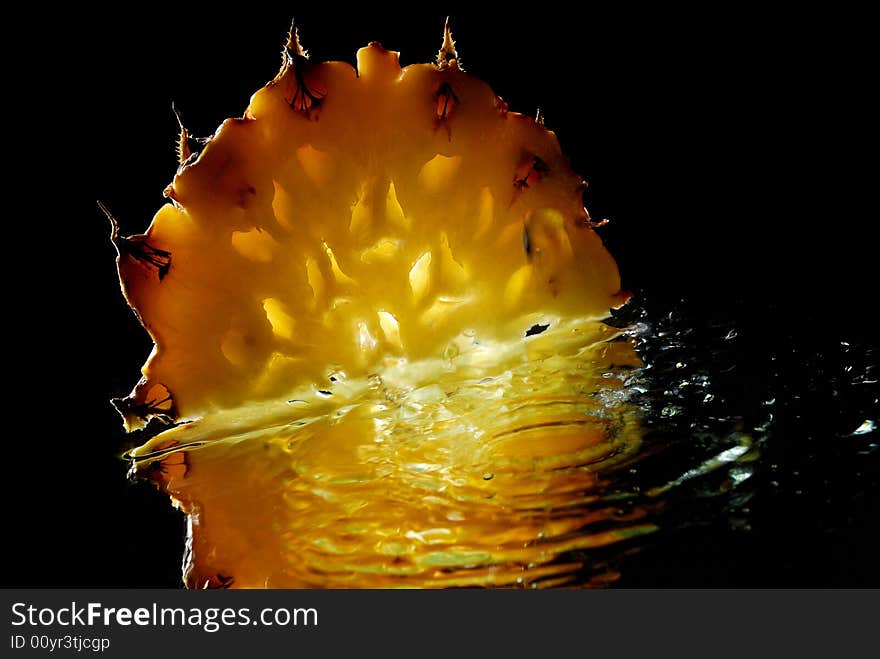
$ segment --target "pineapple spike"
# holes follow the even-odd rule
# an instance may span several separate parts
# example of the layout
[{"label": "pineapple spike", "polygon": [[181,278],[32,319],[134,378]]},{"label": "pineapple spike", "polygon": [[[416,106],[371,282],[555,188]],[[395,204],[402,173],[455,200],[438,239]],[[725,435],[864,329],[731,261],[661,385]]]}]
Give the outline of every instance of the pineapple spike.
[{"label": "pineapple spike", "polygon": [[119,257],[125,254],[139,261],[144,265],[156,269],[160,282],[167,274],[171,265],[171,255],[168,251],[156,248],[140,237],[119,237],[119,223],[102,201],[98,200],[98,205],[110,222],[111,226],[111,233],[110,237]]},{"label": "pineapple spike", "polygon": [[293,74],[295,82],[293,94],[289,102],[290,106],[308,117],[311,111],[321,104],[324,94],[320,91],[309,89],[305,80],[305,73],[309,65],[308,60],[309,54],[301,45],[295,20],[293,18],[283,52],[282,68],[272,82],[276,83],[286,76],[289,71]]},{"label": "pineapple spike", "polygon": [[111,228],[110,239],[116,250],[118,255],[120,255],[119,236],[119,223],[102,201],[98,200],[97,204],[106,217],[109,221]]},{"label": "pineapple spike", "polygon": [[309,55],[307,51],[303,49],[299,39],[295,16],[291,21],[284,46],[282,49],[282,60],[281,67],[275,78],[276,81],[280,80],[292,66],[296,70],[296,58],[308,59]]},{"label": "pineapple spike", "polygon": [[436,64],[441,71],[447,69],[451,60],[458,62],[458,55],[456,50],[454,41],[451,33],[449,17],[447,16],[445,23],[443,43],[438,53]]},{"label": "pineapple spike", "polygon": [[285,47],[285,54],[290,57],[299,56],[307,59],[309,56],[308,52],[302,48],[298,33],[298,29],[296,25],[295,18],[292,18],[291,25],[288,34],[288,38]]},{"label": "pineapple spike", "polygon": [[176,147],[178,162],[181,165],[187,161],[192,154],[189,144],[189,134],[183,123],[181,116],[174,102],[172,100],[172,110],[177,120],[180,131]]}]

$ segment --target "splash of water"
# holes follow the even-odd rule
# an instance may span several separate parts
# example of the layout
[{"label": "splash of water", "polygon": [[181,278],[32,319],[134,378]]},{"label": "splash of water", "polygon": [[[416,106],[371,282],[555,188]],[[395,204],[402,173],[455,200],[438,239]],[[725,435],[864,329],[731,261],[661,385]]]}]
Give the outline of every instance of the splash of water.
[{"label": "splash of water", "polygon": [[[508,587],[607,586],[633,567],[637,552],[657,542],[674,542],[676,530],[722,518],[731,528],[748,533],[756,481],[773,483],[773,455],[780,417],[790,413],[793,395],[780,386],[776,350],[755,354],[754,328],[728,317],[697,324],[683,309],[650,303],[628,306],[611,321],[619,330],[594,337],[569,355],[543,354],[539,360],[501,359],[493,375],[468,378],[457,368],[441,369],[417,387],[379,376],[362,383],[348,382],[340,371],[320,396],[292,398],[273,424],[220,419],[215,426],[183,426],[172,444],[154,445],[134,456],[134,472],[157,479],[189,516],[187,579],[190,585],[381,587],[503,586]],[[835,381],[838,388],[870,388],[873,368],[866,362]],[[876,450],[874,419],[862,419],[839,436],[865,439],[866,451]],[[474,353],[458,351],[450,359],[473,359]],[[543,329],[526,338],[537,347]]]}]

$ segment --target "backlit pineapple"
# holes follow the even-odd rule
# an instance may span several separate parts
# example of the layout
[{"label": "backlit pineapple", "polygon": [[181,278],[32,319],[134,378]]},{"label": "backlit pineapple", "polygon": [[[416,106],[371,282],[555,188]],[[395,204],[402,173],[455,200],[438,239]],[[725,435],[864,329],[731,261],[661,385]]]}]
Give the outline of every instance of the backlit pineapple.
[{"label": "backlit pineapple", "polygon": [[629,519],[598,533],[590,527],[608,515],[594,505],[603,470],[632,452],[638,437],[625,404],[610,407],[595,394],[620,382],[601,375],[639,363],[628,342],[609,342],[615,332],[599,321],[624,301],[616,265],[603,246],[582,203],[583,182],[569,167],[554,134],[539,121],[511,112],[486,84],[460,71],[448,28],[436,63],[400,67],[397,54],[374,42],[357,53],[357,70],[342,62],[311,63],[292,29],[279,75],[256,94],[242,117],[225,121],[206,145],[190,139],[182,127],[179,169],[146,235],[122,238],[114,233],[123,292],[156,344],[131,395],[116,402],[130,430],[153,420],[168,427],[132,453],[136,472],[159,481],[188,516],[190,527],[184,577],[190,587],[554,585],[584,573],[584,551],[651,528]]}]

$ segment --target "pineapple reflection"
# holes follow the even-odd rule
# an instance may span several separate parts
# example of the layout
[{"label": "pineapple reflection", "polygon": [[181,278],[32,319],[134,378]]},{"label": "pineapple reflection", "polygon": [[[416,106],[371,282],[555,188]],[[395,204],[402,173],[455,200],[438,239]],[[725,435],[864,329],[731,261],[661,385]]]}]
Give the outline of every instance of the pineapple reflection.
[{"label": "pineapple reflection", "polygon": [[[184,576],[188,587],[367,587],[532,586],[608,584],[614,571],[591,564],[591,551],[654,530],[638,507],[621,516],[612,474],[639,449],[639,428],[622,379],[639,363],[629,341],[609,340],[612,330],[598,323],[582,321],[525,338],[516,349],[478,344],[436,364],[422,363],[354,382],[335,371],[325,389],[283,403],[229,413],[169,430],[134,452],[137,473],[158,480],[188,515],[190,535]],[[492,353],[497,365],[475,378],[462,377],[468,366]],[[560,334],[579,338],[567,341],[568,352],[559,352]]]}]

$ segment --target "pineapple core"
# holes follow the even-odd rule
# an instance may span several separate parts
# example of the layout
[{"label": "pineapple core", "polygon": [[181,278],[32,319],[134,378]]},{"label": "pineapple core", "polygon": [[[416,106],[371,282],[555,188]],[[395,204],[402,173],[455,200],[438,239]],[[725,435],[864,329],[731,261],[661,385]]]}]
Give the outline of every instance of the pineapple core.
[{"label": "pineapple core", "polygon": [[397,54],[374,42],[357,52],[357,71],[347,63],[309,61],[292,30],[279,75],[254,95],[242,118],[227,119],[207,143],[192,140],[182,127],[179,168],[146,234],[114,238],[123,293],[156,344],[131,395],[116,401],[128,429],[162,429],[132,454],[133,472],[154,479],[188,516],[184,579],[189,587],[552,585],[585,575],[588,549],[651,529],[635,515],[611,529],[591,530],[608,515],[589,506],[605,472],[636,448],[639,436],[627,404],[604,405],[595,392],[612,387],[609,371],[639,365],[636,355],[601,319],[625,301],[617,269],[582,205],[583,180],[571,170],[553,132],[529,117],[511,112],[486,84],[460,70],[448,27],[437,62],[400,67]]}]

